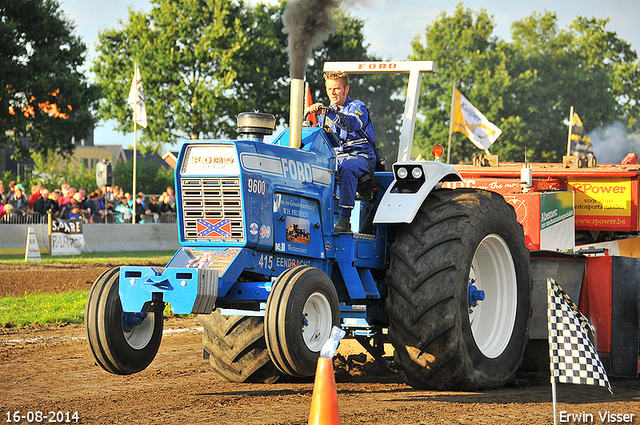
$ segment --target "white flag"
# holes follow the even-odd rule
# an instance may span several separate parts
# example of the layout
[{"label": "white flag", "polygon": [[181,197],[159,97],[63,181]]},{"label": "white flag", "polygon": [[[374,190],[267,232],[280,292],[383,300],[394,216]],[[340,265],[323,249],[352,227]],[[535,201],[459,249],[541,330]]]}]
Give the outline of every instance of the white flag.
[{"label": "white flag", "polygon": [[132,82],[128,98],[128,104],[134,109],[134,121],[143,127],[147,127],[146,107],[145,107],[143,90],[139,67],[136,62],[135,67],[134,76]]},{"label": "white flag", "polygon": [[487,150],[495,141],[502,132],[499,128],[492,123],[462,95],[456,87],[454,90],[452,126],[452,132],[459,132],[464,134],[480,149]]}]

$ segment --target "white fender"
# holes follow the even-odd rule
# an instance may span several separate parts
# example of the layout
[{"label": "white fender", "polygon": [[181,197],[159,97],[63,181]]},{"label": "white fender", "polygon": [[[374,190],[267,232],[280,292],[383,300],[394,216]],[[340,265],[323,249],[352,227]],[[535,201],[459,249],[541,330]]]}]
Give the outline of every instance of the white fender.
[{"label": "white fender", "polygon": [[411,223],[420,207],[433,189],[440,187],[441,182],[446,181],[461,181],[463,180],[460,174],[454,167],[440,162],[428,161],[413,161],[409,162],[395,163],[393,166],[395,178],[395,170],[404,164],[413,166],[417,165],[421,166],[426,180],[416,193],[401,193],[396,188],[397,176],[387,189],[380,202],[374,218],[374,224]]}]

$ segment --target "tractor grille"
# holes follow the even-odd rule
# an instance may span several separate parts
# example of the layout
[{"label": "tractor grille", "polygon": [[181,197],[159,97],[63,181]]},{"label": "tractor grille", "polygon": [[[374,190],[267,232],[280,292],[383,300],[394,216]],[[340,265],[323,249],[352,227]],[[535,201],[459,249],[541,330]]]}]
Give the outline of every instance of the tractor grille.
[{"label": "tractor grille", "polygon": [[[240,177],[230,178],[185,178],[181,179],[184,236],[187,241],[244,241],[244,223],[242,205]],[[224,237],[214,233],[204,237],[198,237],[198,220],[205,220],[211,218],[210,222],[229,219],[231,223],[231,237]]]}]

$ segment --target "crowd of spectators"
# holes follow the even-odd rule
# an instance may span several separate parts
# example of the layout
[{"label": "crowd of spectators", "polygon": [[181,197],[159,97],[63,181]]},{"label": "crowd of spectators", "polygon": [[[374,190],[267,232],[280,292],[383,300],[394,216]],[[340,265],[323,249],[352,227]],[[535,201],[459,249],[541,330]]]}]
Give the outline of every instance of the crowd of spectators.
[{"label": "crowd of spectators", "polygon": [[173,188],[169,187],[159,197],[152,195],[148,200],[143,193],[139,192],[134,201],[130,193],[117,186],[104,186],[90,193],[84,188],[77,188],[67,183],[63,183],[60,187],[51,190],[47,187],[39,184],[32,186],[29,196],[25,193],[25,189],[22,184],[11,181],[6,192],[2,181],[0,181],[0,223],[31,223],[46,222],[49,213],[56,218],[71,220],[81,220],[86,223],[131,223],[134,213],[136,223],[161,222],[161,216],[175,213],[175,200]]}]

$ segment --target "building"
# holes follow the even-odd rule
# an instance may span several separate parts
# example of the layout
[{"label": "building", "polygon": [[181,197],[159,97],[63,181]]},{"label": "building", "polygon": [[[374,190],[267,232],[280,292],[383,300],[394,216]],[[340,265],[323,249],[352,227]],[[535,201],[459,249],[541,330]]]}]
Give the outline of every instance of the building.
[{"label": "building", "polygon": [[103,160],[108,160],[115,164],[120,161],[127,161],[125,151],[121,145],[94,145],[92,146],[77,146],[74,151],[72,158],[76,161],[78,165],[81,165],[90,170],[94,170],[97,163]]}]

